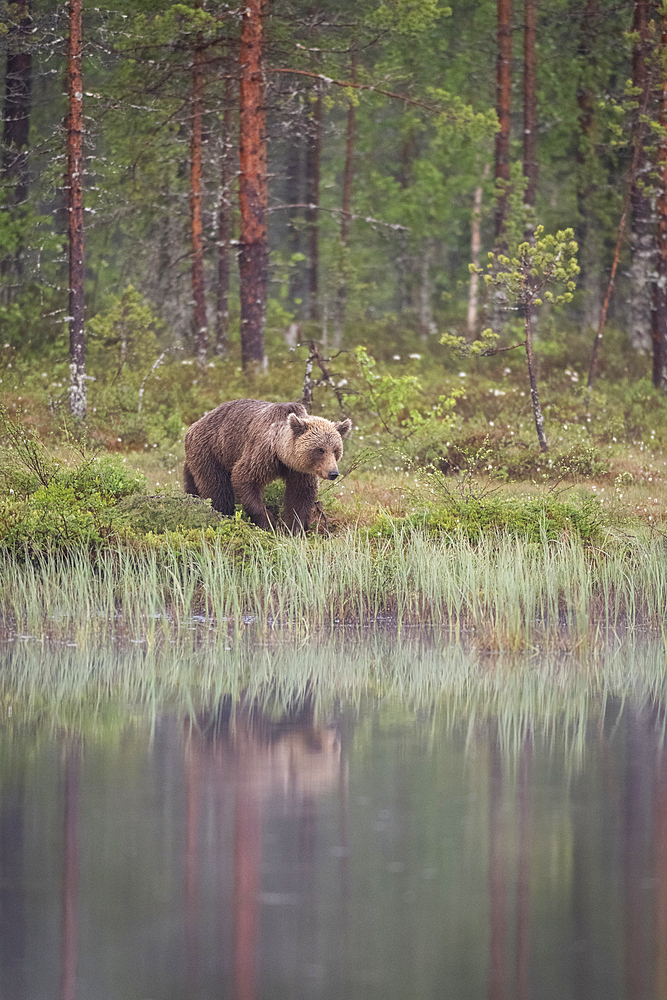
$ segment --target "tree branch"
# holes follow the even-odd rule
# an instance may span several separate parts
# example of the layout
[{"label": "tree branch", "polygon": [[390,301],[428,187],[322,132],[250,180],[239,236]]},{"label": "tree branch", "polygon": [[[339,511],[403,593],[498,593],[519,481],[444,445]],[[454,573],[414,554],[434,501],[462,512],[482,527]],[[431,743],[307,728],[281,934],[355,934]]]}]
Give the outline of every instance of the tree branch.
[{"label": "tree branch", "polygon": [[271,67],[268,72],[300,75],[320,80],[328,85],[335,85],[347,89],[365,90],[401,101],[406,104],[417,107],[435,114],[443,114],[445,110],[441,107],[417,100],[398,93],[382,89],[374,85],[348,81],[343,81],[330,78],[323,74],[298,69],[277,67]]}]

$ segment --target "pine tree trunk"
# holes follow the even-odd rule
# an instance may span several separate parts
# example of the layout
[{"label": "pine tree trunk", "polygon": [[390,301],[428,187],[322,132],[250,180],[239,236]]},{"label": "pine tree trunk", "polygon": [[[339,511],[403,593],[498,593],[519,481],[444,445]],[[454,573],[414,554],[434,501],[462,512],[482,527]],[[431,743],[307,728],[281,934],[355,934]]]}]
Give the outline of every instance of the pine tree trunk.
[{"label": "pine tree trunk", "polygon": [[266,149],[264,134],[265,126],[265,111],[262,20],[263,0],[247,0],[243,10],[239,60],[240,66],[239,104],[240,108],[239,133],[239,198],[241,221],[239,257],[242,365],[244,369],[264,360],[264,336],[268,279],[268,249],[266,216],[267,200]]},{"label": "pine tree trunk", "polygon": [[[480,183],[475,189],[471,222],[471,262],[475,269],[479,268],[481,244],[481,215],[483,191],[483,187]],[[470,273],[467,315],[467,333],[470,340],[474,339],[477,328],[478,298],[479,276],[476,270]],[[490,171],[490,163],[486,162],[483,173],[483,179],[487,179]]]},{"label": "pine tree trunk", "polygon": [[[524,196],[524,207],[531,215],[535,205],[538,170],[536,156],[535,125],[536,119],[536,8],[537,0],[524,0],[524,62],[523,85],[523,121],[524,125],[523,146],[523,174],[526,181]],[[527,239],[532,238],[534,231],[534,220],[529,217],[526,232]]]},{"label": "pine tree trunk", "polygon": [[232,130],[233,126],[233,82],[230,65],[228,69],[225,85],[225,101],[223,115],[223,130],[221,164],[221,189],[218,222],[218,261],[215,338],[215,349],[218,356],[225,357],[228,351],[229,323],[229,309],[230,261],[232,226],[232,187],[234,175]]},{"label": "pine tree trunk", "polygon": [[316,322],[320,317],[319,286],[319,210],[322,110],[322,99],[321,88],[318,81],[316,85],[316,98],[313,105],[308,136],[306,174],[308,208],[305,212],[308,230],[309,259],[308,270],[308,318]]},{"label": "pine tree trunk", "polygon": [[6,66],[3,132],[2,167],[3,178],[14,184],[14,204],[20,204],[26,200],[28,187],[27,162],[32,83],[32,57],[29,47],[29,34],[32,26],[31,5],[30,0],[21,0],[18,4],[17,25],[10,35]]},{"label": "pine tree trunk", "polygon": [[601,293],[599,269],[599,255],[594,244],[593,231],[590,224],[592,184],[591,165],[594,155],[593,129],[595,120],[595,96],[588,77],[596,64],[592,56],[592,43],[599,30],[599,0],[587,0],[580,24],[580,37],[578,52],[581,77],[578,83],[577,95],[578,115],[578,133],[576,141],[577,185],[577,202],[578,218],[575,230],[575,237],[579,247],[579,259],[580,271],[578,284],[583,294],[583,322],[586,327],[597,327],[601,304]]},{"label": "pine tree trunk", "polygon": [[69,356],[70,378],[70,411],[75,418],[82,420],[86,417],[86,379],[85,360],[83,232],[83,202],[82,101],[83,95],[82,72],[82,0],[70,0],[69,11],[68,96],[69,111],[67,121],[68,153],[67,174],[68,196],[69,290]]},{"label": "pine tree trunk", "polygon": [[[192,258],[191,267],[191,279],[193,298],[193,339],[198,366],[205,367],[208,345],[208,335],[203,260],[202,207],[202,95],[204,83],[203,67],[204,51],[200,39],[194,49],[192,71],[191,114],[190,171],[190,201]],[[201,0],[196,0],[195,7],[201,9]]]},{"label": "pine tree trunk", "polygon": [[[653,384],[657,388],[667,391],[667,139],[663,136],[660,143],[658,155],[658,169],[657,230],[656,279],[654,287],[652,325],[651,332],[653,351]],[[667,128],[667,73],[663,68],[663,79],[658,112],[658,121],[663,130]],[[667,54],[667,14],[663,14],[661,30],[661,55]]]},{"label": "pine tree trunk", "polygon": [[512,44],[511,17],[512,13],[511,0],[497,0],[497,39],[498,43],[496,85],[496,109],[499,125],[495,140],[495,179],[500,191],[496,208],[495,229],[496,244],[500,249],[505,246],[504,234],[508,202],[507,191],[510,180],[510,128]]},{"label": "pine tree trunk", "polygon": [[[334,345],[336,349],[340,348],[344,328],[347,297],[346,253],[349,235],[354,171],[354,157],[356,137],[356,110],[354,102],[350,101],[348,105],[346,132],[346,146],[341,205],[340,258],[340,271],[334,322]],[[353,47],[351,58],[350,78],[352,82],[356,82],[356,70],[357,66],[356,51]]]},{"label": "pine tree trunk", "polygon": [[647,63],[649,52],[649,25],[652,5],[650,0],[634,0],[633,32],[635,36],[633,52],[632,83],[639,93],[637,113],[633,128],[633,144],[642,146],[638,159],[638,165],[631,192],[631,240],[630,291],[628,305],[629,336],[632,344],[639,349],[648,350],[651,342],[651,298],[649,290],[652,279],[654,248],[654,221],[650,195],[652,166],[650,157],[643,148],[645,137],[645,128],[641,121],[641,110],[648,105],[648,89],[651,84]]}]

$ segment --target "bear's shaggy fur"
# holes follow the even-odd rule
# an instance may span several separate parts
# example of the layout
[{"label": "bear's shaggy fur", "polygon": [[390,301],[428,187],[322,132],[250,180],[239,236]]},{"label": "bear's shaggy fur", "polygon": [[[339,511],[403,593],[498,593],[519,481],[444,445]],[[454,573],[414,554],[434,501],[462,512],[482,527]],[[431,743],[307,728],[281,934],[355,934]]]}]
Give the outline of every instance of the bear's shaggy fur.
[{"label": "bear's shaggy fur", "polygon": [[317,496],[318,478],[335,480],[339,474],[337,464],[343,452],[343,440],[349,433],[352,424],[349,419],[336,423],[309,414],[300,402],[271,403],[248,398],[224,403],[202,417],[188,429],[185,440],[184,488],[187,493],[211,499],[213,508],[226,515],[233,515],[235,502],[240,503],[253,522],[263,528],[271,528],[271,519],[264,502],[264,487],[277,478],[285,479],[286,487],[282,519],[289,531],[296,532],[307,529]]}]

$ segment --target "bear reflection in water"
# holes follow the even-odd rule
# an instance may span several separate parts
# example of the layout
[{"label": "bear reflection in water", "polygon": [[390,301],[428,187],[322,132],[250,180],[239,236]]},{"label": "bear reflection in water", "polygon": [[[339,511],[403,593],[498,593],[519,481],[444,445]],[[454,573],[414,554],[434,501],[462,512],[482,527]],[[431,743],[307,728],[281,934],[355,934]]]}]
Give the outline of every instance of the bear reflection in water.
[{"label": "bear reflection in water", "polygon": [[281,884],[267,853],[276,851],[276,838],[262,839],[267,820],[288,822],[290,843],[298,843],[301,873],[316,871],[315,850],[319,800],[329,792],[346,798],[347,770],[342,753],[340,734],[335,728],[316,724],[311,697],[297,699],[277,719],[255,701],[223,699],[216,708],[186,721],[184,745],[187,797],[185,859],[185,922],[188,977],[194,992],[198,976],[201,874],[209,869],[199,823],[217,800],[219,809],[218,858],[214,867],[218,872],[231,869],[232,884],[220,901],[232,920],[234,997],[252,1000],[259,994],[257,980],[260,910],[265,901],[294,901],[303,889],[303,884]]},{"label": "bear reflection in water", "polygon": [[235,705],[230,698],[223,699],[215,710],[197,715],[196,728],[189,725],[185,742],[198,744],[196,752],[223,766],[226,774],[245,785],[247,790],[261,797],[276,794],[298,799],[325,791],[341,779],[341,740],[335,727],[315,725],[313,700],[307,696],[286,709],[279,717],[275,718],[257,703],[243,700]]}]

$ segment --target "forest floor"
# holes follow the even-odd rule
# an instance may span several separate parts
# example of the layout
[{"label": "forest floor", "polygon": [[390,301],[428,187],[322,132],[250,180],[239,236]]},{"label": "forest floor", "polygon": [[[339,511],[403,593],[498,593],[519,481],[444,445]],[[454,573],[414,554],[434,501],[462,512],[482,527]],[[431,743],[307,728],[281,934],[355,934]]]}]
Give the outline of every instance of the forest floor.
[{"label": "forest floor", "polygon": [[[487,530],[519,533],[545,516],[564,526],[575,520],[582,540],[599,543],[607,532],[667,533],[667,397],[650,384],[650,358],[630,349],[621,331],[608,331],[599,377],[591,393],[585,386],[590,337],[586,332],[553,330],[538,342],[539,386],[549,450],[543,454],[537,444],[525,364],[519,355],[457,359],[436,343],[377,339],[374,358],[345,351],[328,364],[332,379],[315,388],[311,412],[338,419],[342,404],[354,422],[336,482],[321,486],[318,531],[338,532],[351,526],[386,529],[387,521],[425,523],[438,534],[460,531],[473,541]],[[167,359],[157,368],[137,348],[121,370],[108,362],[108,352],[92,352],[87,425],[83,432],[67,419],[67,369],[62,350],[55,345],[40,357],[5,348],[0,351],[0,397],[5,426],[0,432],[0,547],[54,545],[115,536],[117,503],[130,504],[122,519],[124,537],[178,528],[199,529],[218,523],[210,511],[185,503],[189,516],[179,521],[185,429],[202,414],[228,398],[297,399],[301,396],[306,350],[277,353],[266,372],[244,375],[234,359],[211,361],[203,371],[181,355]],[[280,484],[267,488],[267,505],[277,511],[280,505]],[[133,523],[133,511],[142,510],[142,524]],[[132,494],[154,499],[131,504]]]}]

